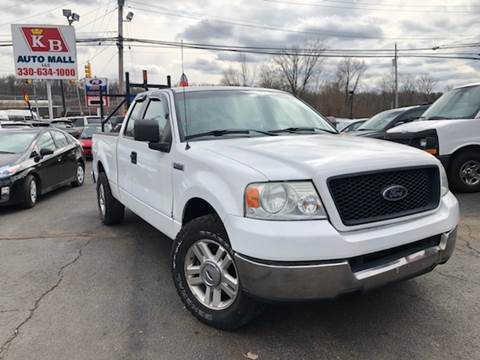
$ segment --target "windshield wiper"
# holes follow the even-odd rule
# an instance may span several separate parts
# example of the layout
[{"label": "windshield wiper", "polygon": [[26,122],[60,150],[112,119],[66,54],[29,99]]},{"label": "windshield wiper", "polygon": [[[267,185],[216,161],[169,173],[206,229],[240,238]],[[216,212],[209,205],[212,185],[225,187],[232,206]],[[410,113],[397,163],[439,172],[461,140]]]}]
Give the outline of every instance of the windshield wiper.
[{"label": "windshield wiper", "polygon": [[15,154],[15,152],[3,151],[0,150],[0,153],[5,154]]},{"label": "windshield wiper", "polygon": [[420,119],[425,120],[447,120],[452,119],[452,118],[440,116],[434,116],[427,118],[423,117]]},{"label": "windshield wiper", "polygon": [[329,133],[333,134],[337,134],[337,132],[331,131],[318,127],[289,127],[287,128],[271,130],[268,132],[273,133],[283,133],[281,132],[295,133],[307,131],[308,132],[313,132],[320,131]]},{"label": "windshield wiper", "polygon": [[206,132],[199,133],[186,136],[185,139],[187,140],[195,138],[207,136],[211,136],[218,137],[231,134],[250,134],[251,132],[255,132],[260,133],[266,135],[272,136],[277,135],[270,132],[254,129],[224,129],[222,130],[214,130]]}]

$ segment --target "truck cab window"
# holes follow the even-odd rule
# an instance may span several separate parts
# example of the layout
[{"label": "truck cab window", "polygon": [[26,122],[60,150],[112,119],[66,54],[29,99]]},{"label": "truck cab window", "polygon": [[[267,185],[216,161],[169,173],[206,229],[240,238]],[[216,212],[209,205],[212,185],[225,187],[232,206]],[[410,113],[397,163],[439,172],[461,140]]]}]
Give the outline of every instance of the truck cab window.
[{"label": "truck cab window", "polygon": [[128,137],[134,137],[134,126],[135,120],[140,119],[141,117],[141,112],[143,108],[143,102],[139,101],[137,101],[133,104],[133,108],[131,111],[124,131],[124,135]]},{"label": "truck cab window", "polygon": [[169,112],[168,107],[166,100],[161,100],[156,98],[152,98],[149,102],[143,119],[148,120],[157,121],[159,126],[159,136],[162,141],[169,141],[171,136],[169,124],[168,117]]}]

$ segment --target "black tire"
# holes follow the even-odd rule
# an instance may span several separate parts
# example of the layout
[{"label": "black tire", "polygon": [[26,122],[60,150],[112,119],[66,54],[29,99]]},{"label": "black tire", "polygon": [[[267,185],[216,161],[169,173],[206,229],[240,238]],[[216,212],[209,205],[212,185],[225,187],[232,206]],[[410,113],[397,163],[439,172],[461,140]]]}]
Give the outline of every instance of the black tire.
[{"label": "black tire", "polygon": [[[78,162],[76,167],[75,176],[75,180],[70,184],[74,187],[79,187],[83,185],[85,178],[85,167],[83,163],[82,162]],[[82,176],[80,176],[79,171],[80,167],[82,170]]]},{"label": "black tire", "polygon": [[198,300],[192,292],[187,283],[184,268],[186,257],[189,249],[196,241],[205,239],[221,245],[228,253],[234,262],[234,254],[230,246],[227,234],[221,221],[216,215],[210,214],[194,219],[183,226],[175,240],[171,255],[172,269],[172,275],[175,286],[180,297],[188,310],[198,319],[202,322],[208,325],[219,329],[232,331],[239,328],[247,323],[258,315],[264,307],[250,298],[242,291],[240,282],[239,281],[238,290],[235,300],[227,308],[219,310],[214,310],[207,307]]},{"label": "black tire", "polygon": [[[99,209],[100,217],[102,221],[105,225],[113,225],[121,223],[124,219],[125,209],[123,205],[117,200],[113,196],[105,173],[100,173],[98,177],[97,186],[97,204]],[[103,208],[101,202],[102,196],[101,196],[103,190]]]},{"label": "black tire", "polygon": [[470,164],[475,163],[480,164],[480,153],[471,151],[467,151],[459,154],[454,157],[451,161],[449,166],[448,173],[449,181],[453,190],[457,192],[480,192],[480,181],[475,182],[475,181],[471,184],[469,184],[462,179],[461,175],[462,169]]},{"label": "black tire", "polygon": [[[36,204],[38,198],[39,192],[38,182],[36,178],[32,175],[28,175],[25,179],[23,186],[22,193],[22,200],[20,204],[22,208],[26,209],[33,208]],[[32,194],[33,191],[35,191],[35,195]],[[35,190],[32,189],[33,186]]]}]

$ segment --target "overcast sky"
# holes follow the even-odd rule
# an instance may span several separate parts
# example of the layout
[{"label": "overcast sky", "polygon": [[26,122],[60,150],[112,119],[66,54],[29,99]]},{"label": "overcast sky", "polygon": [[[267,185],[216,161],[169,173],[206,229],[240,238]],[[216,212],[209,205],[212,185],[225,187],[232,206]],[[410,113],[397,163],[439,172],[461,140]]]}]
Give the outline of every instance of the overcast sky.
[{"label": "overcast sky", "polygon": [[[304,44],[313,40],[321,40],[326,48],[339,49],[392,49],[396,40],[400,49],[454,45],[475,42],[479,36],[478,23],[480,4],[466,0],[427,0],[423,1],[413,0],[243,0],[204,0],[168,1],[126,0],[125,12],[134,11],[133,21],[125,24],[124,36],[162,40],[248,46],[284,47]],[[61,1],[34,0],[21,2],[17,0],[0,0],[1,17],[0,28],[0,40],[10,40],[10,23],[65,24],[66,20],[62,16],[62,8],[69,8],[81,15],[80,22],[74,24],[78,38],[114,36],[117,29],[116,1],[83,0]],[[438,82],[436,90],[442,90],[448,86],[480,81],[478,61],[472,60],[455,60],[412,58],[399,58],[400,76],[428,73]],[[168,73],[177,81],[181,72],[181,58],[179,48],[125,47],[126,71],[131,71],[134,78],[141,79],[140,69],[148,69],[152,80],[161,82]],[[238,55],[232,53],[185,49],[184,54],[185,71],[191,83],[216,83],[221,79],[222,70],[230,66],[238,66]],[[116,46],[100,46],[78,46],[79,71],[83,76],[83,64],[90,59],[95,76],[117,77],[117,63]],[[392,69],[391,59],[365,59],[368,66],[363,87],[373,86]],[[12,48],[0,48],[0,75],[13,74]],[[324,66],[323,78],[333,77],[338,59],[327,59]],[[466,53],[471,54],[480,53],[480,48],[437,50],[438,54]],[[252,69],[267,60],[268,56],[258,55],[247,56]]]}]

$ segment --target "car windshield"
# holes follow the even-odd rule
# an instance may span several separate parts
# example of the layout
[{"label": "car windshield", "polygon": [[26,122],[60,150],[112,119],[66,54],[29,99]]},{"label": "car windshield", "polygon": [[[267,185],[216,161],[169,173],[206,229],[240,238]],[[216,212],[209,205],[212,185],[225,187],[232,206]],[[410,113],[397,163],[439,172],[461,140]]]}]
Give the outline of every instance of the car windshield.
[{"label": "car windshield", "polygon": [[33,132],[14,132],[6,131],[4,132],[0,132],[0,154],[5,153],[20,153],[25,152],[37,134]]},{"label": "car windshield", "polygon": [[362,125],[358,129],[359,131],[370,130],[384,130],[398,115],[404,111],[400,109],[395,109],[393,110],[388,110],[380,113],[374,116],[368,120]]},{"label": "car windshield", "polygon": [[80,136],[81,139],[91,139],[94,133],[101,132],[101,128],[99,127],[85,127],[82,132]]},{"label": "car windshield", "polygon": [[[185,112],[188,123],[188,137],[211,132],[217,132],[214,134],[205,134],[205,136],[263,136],[283,134],[302,134],[316,132],[324,132],[337,133],[333,126],[319,114],[299,100],[288,94],[277,92],[249,90],[214,90],[210,91],[194,91],[175,94],[177,113],[183,140],[187,132],[185,128]],[[242,132],[232,133],[224,130],[246,130]]]},{"label": "car windshield", "polygon": [[470,86],[468,87],[460,88],[448,91],[437,100],[423,115],[420,119],[425,120],[459,119],[474,119],[480,110],[480,86]]}]

